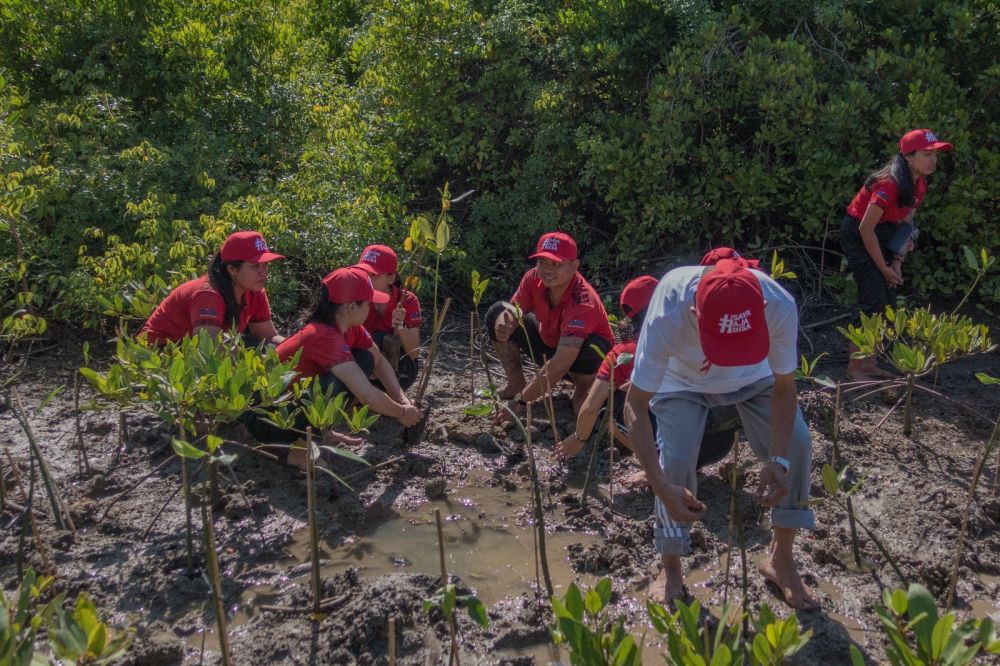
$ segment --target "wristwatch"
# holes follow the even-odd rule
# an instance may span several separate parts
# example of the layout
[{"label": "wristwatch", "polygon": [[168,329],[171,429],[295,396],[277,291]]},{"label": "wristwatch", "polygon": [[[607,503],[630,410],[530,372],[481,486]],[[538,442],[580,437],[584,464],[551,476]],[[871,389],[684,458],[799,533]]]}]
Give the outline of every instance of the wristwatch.
[{"label": "wristwatch", "polygon": [[790,462],[786,458],[779,456],[773,455],[768,458],[769,463],[770,462],[776,463],[782,467],[786,473],[789,471],[790,466]]},{"label": "wristwatch", "polygon": [[514,401],[519,405],[522,406],[526,406],[527,402],[523,399],[522,394],[523,393],[519,391],[514,397]]}]

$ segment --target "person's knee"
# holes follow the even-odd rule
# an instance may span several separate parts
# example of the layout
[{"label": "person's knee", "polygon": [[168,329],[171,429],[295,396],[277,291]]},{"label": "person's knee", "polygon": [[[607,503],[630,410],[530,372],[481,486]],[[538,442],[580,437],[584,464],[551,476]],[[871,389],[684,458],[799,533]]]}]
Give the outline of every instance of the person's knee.
[{"label": "person's knee", "polygon": [[491,341],[497,341],[496,328],[496,323],[500,315],[507,307],[507,302],[501,300],[492,304],[487,311],[485,318],[485,330]]},{"label": "person's knee", "polygon": [[353,350],[352,354],[355,361],[365,374],[367,377],[373,373],[375,364],[373,355],[368,350]]}]

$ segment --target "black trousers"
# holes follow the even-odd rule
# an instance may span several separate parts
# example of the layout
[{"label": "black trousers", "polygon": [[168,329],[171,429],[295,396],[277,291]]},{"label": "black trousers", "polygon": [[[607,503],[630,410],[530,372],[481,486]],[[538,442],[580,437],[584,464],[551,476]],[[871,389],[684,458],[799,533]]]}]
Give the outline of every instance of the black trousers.
[{"label": "black trousers", "polygon": [[[419,373],[419,359],[412,358],[402,350],[397,367],[396,372],[398,380],[403,391],[405,391],[415,383]],[[384,354],[384,341],[386,337],[393,334],[382,331],[378,331],[371,334],[373,340],[379,348]]]},{"label": "black trousers", "polygon": [[[286,429],[280,428],[267,421],[260,415],[252,411],[248,411],[243,414],[240,421],[257,440],[262,443],[288,444],[301,437],[300,431],[304,431],[308,423],[304,413],[297,413],[294,429]],[[332,386],[334,396],[340,393],[347,393],[350,400],[355,400],[354,396],[343,382],[336,377],[331,371],[315,378],[314,381],[319,381],[321,387],[325,390]],[[363,350],[353,350],[352,355],[366,376],[372,373],[374,365],[374,358],[370,352]]]},{"label": "black trousers", "polygon": [[[528,355],[536,365],[542,366],[546,359],[550,359],[556,354],[556,348],[547,345],[541,340],[537,318],[532,312],[524,315],[524,328],[517,327],[509,340],[515,343],[523,354]],[[598,347],[604,355],[611,349],[612,342],[592,333],[584,341],[577,358],[569,370],[571,374],[592,375],[597,373],[603,360],[602,356],[593,349],[591,345]],[[503,301],[498,301],[491,306],[486,314],[485,326],[490,340],[496,342],[495,327],[496,321],[508,304]]]},{"label": "black trousers", "polygon": [[[860,221],[848,215],[843,218],[841,229],[841,245],[858,289],[858,311],[867,315],[884,313],[886,306],[896,306],[896,288],[888,285],[879,269],[872,260],[865,247],[859,231]],[[874,231],[885,263],[890,263],[894,255],[887,246],[895,231],[895,224],[876,224]]]}]

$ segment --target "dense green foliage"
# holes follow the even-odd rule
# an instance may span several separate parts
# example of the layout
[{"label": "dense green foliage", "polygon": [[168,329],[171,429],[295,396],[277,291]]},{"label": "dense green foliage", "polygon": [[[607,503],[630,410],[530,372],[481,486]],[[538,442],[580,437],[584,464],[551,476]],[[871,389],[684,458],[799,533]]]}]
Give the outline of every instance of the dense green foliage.
[{"label": "dense green foliage", "polygon": [[[585,270],[597,280],[695,254],[712,243],[735,243],[752,251],[791,245],[839,248],[836,235],[843,209],[865,176],[888,158],[903,130],[928,126],[957,146],[934,177],[921,216],[922,246],[906,270],[919,293],[949,292],[961,285],[961,246],[1000,246],[996,212],[1000,124],[995,102],[1000,84],[1000,13],[986,0],[857,2],[751,1],[732,7],[704,0],[591,0],[583,2],[454,0],[204,1],[195,4],[170,0],[7,0],[0,8],[0,290],[5,315],[20,307],[74,323],[97,324],[105,312],[124,312],[141,319],[171,286],[204,271],[208,258],[228,232],[255,228],[292,260],[278,263],[268,288],[277,313],[288,318],[310,298],[317,275],[350,260],[368,242],[402,243],[413,215],[437,208],[439,188],[449,180],[452,192],[477,191],[454,210],[454,244],[466,252],[445,258],[459,298],[471,268],[492,267],[506,288],[540,232],[559,227],[576,234],[585,253]],[[994,276],[981,293],[989,300],[1000,299],[1000,281]]]}]

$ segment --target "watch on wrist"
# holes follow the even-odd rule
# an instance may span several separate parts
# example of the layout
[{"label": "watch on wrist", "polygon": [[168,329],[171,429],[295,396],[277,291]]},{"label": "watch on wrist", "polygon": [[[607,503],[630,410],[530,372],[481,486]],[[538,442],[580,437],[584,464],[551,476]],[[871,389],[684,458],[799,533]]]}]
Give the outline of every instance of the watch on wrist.
[{"label": "watch on wrist", "polygon": [[775,463],[781,466],[786,473],[789,471],[790,466],[790,462],[786,458],[779,456],[773,455],[769,457],[768,461]]},{"label": "watch on wrist", "polygon": [[522,392],[519,391],[514,397],[515,403],[521,406],[526,406],[528,402],[524,400]]}]

